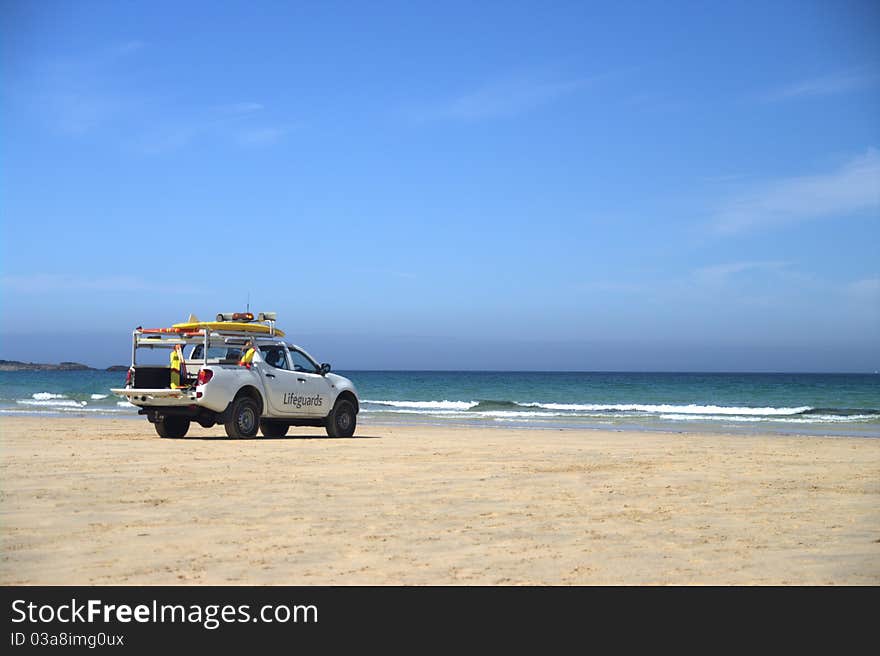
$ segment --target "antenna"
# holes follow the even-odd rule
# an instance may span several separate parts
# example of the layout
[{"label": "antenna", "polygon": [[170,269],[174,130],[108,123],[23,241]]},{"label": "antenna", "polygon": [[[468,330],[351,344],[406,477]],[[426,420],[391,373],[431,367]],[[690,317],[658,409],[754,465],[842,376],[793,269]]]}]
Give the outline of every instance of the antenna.
[{"label": "antenna", "polygon": [[250,294],[248,290],[247,299],[247,303],[246,312],[249,312],[249,300]]}]

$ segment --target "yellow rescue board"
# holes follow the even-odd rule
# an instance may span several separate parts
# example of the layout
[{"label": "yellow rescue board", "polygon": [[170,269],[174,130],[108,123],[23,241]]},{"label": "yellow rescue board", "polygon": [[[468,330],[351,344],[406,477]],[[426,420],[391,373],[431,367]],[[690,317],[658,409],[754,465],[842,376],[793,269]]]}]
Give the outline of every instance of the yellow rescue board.
[{"label": "yellow rescue board", "polygon": [[[175,330],[184,331],[188,331],[202,329],[223,331],[224,330],[240,332],[249,332],[261,334],[270,334],[270,327],[264,324],[257,323],[239,322],[224,321],[222,322],[201,322],[179,323],[172,326]],[[280,337],[284,337],[285,333],[281,330],[276,328],[274,334]]]}]

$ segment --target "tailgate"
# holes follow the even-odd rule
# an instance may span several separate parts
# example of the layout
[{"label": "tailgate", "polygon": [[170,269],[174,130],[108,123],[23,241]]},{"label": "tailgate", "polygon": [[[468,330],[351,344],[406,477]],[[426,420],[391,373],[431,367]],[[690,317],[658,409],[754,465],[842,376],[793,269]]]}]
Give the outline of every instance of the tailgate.
[{"label": "tailgate", "polygon": [[154,389],[144,388],[111,388],[111,392],[116,395],[127,398],[131,403],[141,403],[156,400],[160,400],[164,402],[177,400],[189,402],[196,398],[194,389],[181,389],[159,388]]}]

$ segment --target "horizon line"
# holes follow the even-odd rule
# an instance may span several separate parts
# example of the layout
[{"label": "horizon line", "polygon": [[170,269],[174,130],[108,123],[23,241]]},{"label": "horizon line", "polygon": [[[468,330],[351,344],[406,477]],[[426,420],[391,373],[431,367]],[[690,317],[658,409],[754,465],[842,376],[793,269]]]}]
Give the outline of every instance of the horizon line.
[{"label": "horizon line", "polygon": [[[835,370],[815,371],[745,370],[717,370],[621,369],[617,370],[603,369],[434,369],[390,368],[386,369],[364,368],[342,368],[330,370],[331,372],[360,373],[497,373],[551,374],[559,373],[572,374],[703,374],[726,375],[879,375],[880,370],[851,370],[847,371]],[[75,373],[83,371],[101,371],[106,372],[111,368],[131,366],[122,364],[103,367],[96,367],[79,362],[65,360],[60,362],[81,365],[88,368],[84,369],[31,369],[0,371],[0,373],[54,372],[59,373]],[[0,360],[28,365],[56,366],[61,363],[39,363],[5,360]]]}]

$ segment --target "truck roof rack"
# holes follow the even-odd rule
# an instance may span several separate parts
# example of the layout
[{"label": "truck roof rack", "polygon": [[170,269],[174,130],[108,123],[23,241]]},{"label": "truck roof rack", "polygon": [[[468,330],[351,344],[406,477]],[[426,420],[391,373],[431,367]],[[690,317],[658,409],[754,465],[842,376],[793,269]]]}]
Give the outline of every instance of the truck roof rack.
[{"label": "truck roof rack", "polygon": [[[135,329],[133,336],[138,347],[156,348],[171,347],[178,345],[193,345],[205,342],[206,336],[204,332],[189,334],[177,334],[173,333],[159,334],[145,334]],[[279,341],[285,339],[280,336],[257,334],[245,331],[223,330],[210,330],[207,336],[210,341],[216,338],[223,338],[225,344],[226,338],[239,338],[245,341],[249,340],[266,341]]]}]

